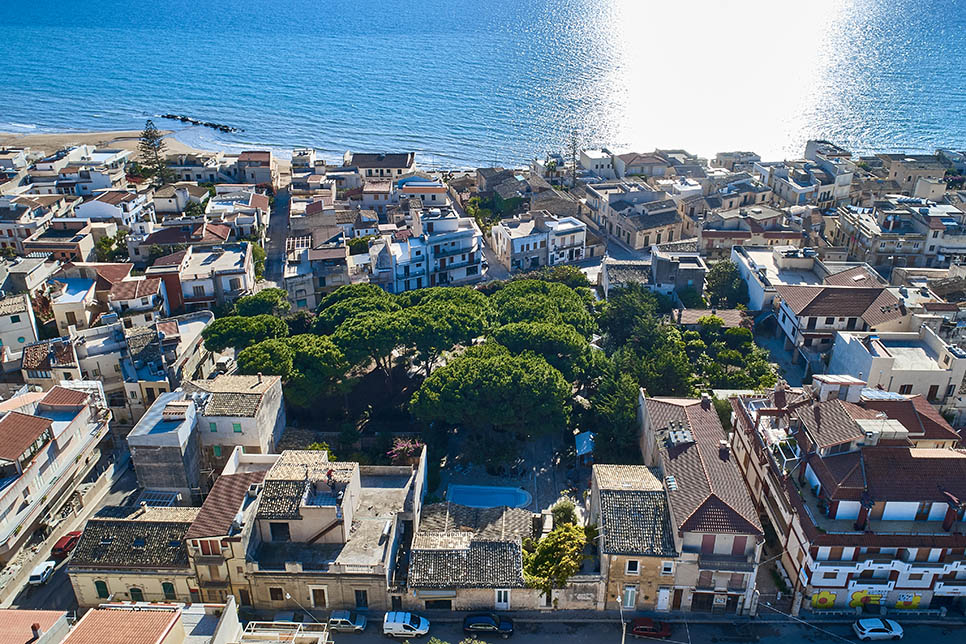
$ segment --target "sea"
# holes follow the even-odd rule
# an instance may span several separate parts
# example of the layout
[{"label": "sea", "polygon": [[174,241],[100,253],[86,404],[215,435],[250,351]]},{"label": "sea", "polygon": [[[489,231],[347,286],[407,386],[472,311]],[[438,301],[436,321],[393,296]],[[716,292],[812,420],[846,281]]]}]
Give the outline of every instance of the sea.
[{"label": "sea", "polygon": [[[860,153],[883,151],[932,151],[939,147],[966,148],[966,0],[812,0],[808,2],[712,0],[157,0],[3,0],[0,4],[0,131],[32,133],[142,128],[148,118],[195,147],[231,150],[271,147],[284,155],[293,147],[314,146],[328,162],[340,162],[345,151],[415,151],[423,166],[448,168],[526,164],[531,158],[567,148],[574,137],[582,147],[605,146],[615,152],[679,148],[708,157],[725,150],[752,150],[768,160],[801,156],[807,138],[825,137]],[[172,112],[241,129],[227,134],[158,117]]]}]

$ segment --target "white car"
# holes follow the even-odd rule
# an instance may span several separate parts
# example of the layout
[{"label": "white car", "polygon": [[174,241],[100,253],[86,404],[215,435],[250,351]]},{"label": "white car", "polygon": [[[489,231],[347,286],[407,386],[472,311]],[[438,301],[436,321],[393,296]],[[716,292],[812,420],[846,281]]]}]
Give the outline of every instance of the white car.
[{"label": "white car", "polygon": [[411,613],[394,611],[386,613],[384,620],[383,631],[384,635],[391,637],[403,638],[418,637],[428,634],[430,623],[427,619]]},{"label": "white car", "polygon": [[49,579],[55,568],[56,562],[52,560],[48,560],[35,567],[32,571],[28,580],[28,583],[33,586],[37,586],[45,584]]},{"label": "white car", "polygon": [[853,629],[859,639],[863,641],[878,640],[902,640],[904,632],[901,626],[895,621],[879,618],[860,619],[853,624]]}]

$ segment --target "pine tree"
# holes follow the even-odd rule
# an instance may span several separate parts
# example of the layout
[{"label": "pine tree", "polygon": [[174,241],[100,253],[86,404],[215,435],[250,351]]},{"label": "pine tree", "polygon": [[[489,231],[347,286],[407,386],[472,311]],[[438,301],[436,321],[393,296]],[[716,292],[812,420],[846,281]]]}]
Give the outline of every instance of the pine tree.
[{"label": "pine tree", "polygon": [[166,158],[166,144],[163,136],[150,119],[148,119],[140,136],[138,147],[141,163],[146,175],[154,178],[163,185],[169,181],[171,172],[167,167]]}]

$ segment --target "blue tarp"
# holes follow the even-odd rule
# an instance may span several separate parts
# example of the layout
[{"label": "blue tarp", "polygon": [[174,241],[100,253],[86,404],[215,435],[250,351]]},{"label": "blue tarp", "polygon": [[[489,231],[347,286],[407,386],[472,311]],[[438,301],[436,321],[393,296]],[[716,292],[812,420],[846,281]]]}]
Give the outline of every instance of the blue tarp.
[{"label": "blue tarp", "polygon": [[591,432],[584,432],[576,435],[575,438],[576,451],[578,456],[580,456],[592,453],[594,448],[594,441],[595,435]]}]

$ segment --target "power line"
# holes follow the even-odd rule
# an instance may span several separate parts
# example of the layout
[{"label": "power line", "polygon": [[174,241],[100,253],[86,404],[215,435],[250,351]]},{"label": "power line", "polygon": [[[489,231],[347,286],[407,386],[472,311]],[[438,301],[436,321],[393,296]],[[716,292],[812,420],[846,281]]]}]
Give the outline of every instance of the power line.
[{"label": "power line", "polygon": [[766,602],[761,602],[759,605],[770,609],[793,620],[838,640],[851,643],[853,641],[846,638],[821,628],[815,625],[790,614],[786,613],[775,608]]}]

